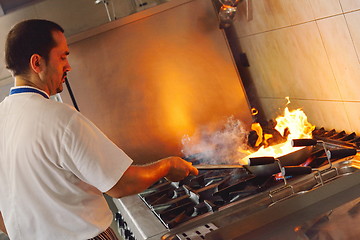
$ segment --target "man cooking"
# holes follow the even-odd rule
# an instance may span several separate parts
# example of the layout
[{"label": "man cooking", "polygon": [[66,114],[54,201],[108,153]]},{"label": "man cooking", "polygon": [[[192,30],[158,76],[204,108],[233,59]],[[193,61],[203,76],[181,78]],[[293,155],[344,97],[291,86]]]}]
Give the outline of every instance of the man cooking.
[{"label": "man cooking", "polygon": [[102,133],[93,123],[73,108],[65,104],[49,100],[49,96],[62,92],[66,73],[71,70],[68,60],[69,50],[63,30],[58,24],[45,20],[33,20],[22,21],[11,29],[6,39],[5,52],[5,63],[15,78],[15,85],[0,106],[0,230],[8,234],[11,240],[88,239],[117,239],[110,226],[113,216],[102,193],[118,198],[143,191],[160,178],[165,177],[172,181],[178,181],[191,174],[197,175],[199,171],[190,164],[178,157],[169,157],[144,166],[134,166],[131,159]]}]

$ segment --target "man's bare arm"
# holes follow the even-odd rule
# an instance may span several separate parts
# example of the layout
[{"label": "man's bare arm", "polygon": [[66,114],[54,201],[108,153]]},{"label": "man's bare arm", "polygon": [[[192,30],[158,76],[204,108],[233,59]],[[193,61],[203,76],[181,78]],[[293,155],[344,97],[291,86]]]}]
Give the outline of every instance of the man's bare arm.
[{"label": "man's bare arm", "polygon": [[4,222],[1,212],[0,213],[0,230],[6,234],[7,234],[7,233]]},{"label": "man's bare arm", "polygon": [[154,183],[163,177],[165,177],[171,181],[179,181],[181,180],[190,174],[197,175],[199,171],[189,163],[178,157],[170,157],[158,161],[154,163],[142,166],[130,166],[113,188],[105,193],[112,197],[118,198],[138,193],[146,189]]}]

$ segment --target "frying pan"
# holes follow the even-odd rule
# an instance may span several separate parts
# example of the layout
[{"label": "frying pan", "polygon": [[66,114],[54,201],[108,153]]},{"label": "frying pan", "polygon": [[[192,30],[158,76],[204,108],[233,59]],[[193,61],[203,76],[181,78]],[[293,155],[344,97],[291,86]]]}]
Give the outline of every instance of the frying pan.
[{"label": "frying pan", "polygon": [[[206,165],[201,164],[197,165],[193,166],[199,169],[199,170],[204,169],[221,169],[242,168],[246,168],[250,172],[256,176],[266,177],[281,172],[278,162],[274,162],[274,157],[267,157],[265,156],[260,159],[264,160],[263,163],[256,163],[260,165],[242,165],[238,164],[232,165],[214,165],[212,164]],[[314,146],[306,146],[298,149],[288,154],[281,156],[277,158],[280,162],[281,166],[295,166],[299,165],[307,160],[311,153]],[[270,161],[272,163],[266,163]]]},{"label": "frying pan", "polygon": [[[307,159],[311,154],[313,147],[314,146],[306,146],[285,155],[281,156],[277,158],[280,162],[281,166],[295,166],[299,165],[307,160]],[[270,176],[281,171],[279,168],[279,164],[276,162],[268,164],[251,166],[252,165],[243,165],[247,170],[257,176]]]},{"label": "frying pan", "polygon": [[[293,175],[306,174],[312,172],[311,167],[298,166],[309,158],[312,152],[314,146],[317,144],[318,140],[314,139],[292,139],[292,145],[301,148],[288,154],[278,157],[277,159],[282,167],[282,169],[280,169],[278,162],[275,161],[274,157],[270,157],[250,158],[250,165],[202,165],[193,165],[199,169],[213,169],[246,168],[248,171],[257,176],[270,176],[276,173],[282,172],[283,175]],[[328,159],[338,159],[350,156],[356,155],[360,150],[356,149],[348,148],[342,148],[344,149],[326,150],[326,155]]]}]

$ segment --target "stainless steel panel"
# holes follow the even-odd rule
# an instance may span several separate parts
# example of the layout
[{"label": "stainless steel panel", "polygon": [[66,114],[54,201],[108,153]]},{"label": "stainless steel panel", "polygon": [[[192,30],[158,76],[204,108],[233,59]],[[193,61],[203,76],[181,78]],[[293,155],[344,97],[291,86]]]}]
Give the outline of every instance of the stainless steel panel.
[{"label": "stainless steel panel", "polygon": [[[214,223],[220,228],[206,235],[206,239],[212,240],[239,239],[244,240],[249,239],[303,239],[296,233],[296,227],[305,221],[319,214],[324,213],[360,196],[360,171],[348,172],[343,168],[339,167],[341,177],[335,179],[315,189],[298,194],[291,198],[278,202],[270,207],[261,210],[245,217],[237,215],[236,210],[230,219],[222,218],[217,219]],[[359,157],[357,155],[354,161],[357,162]]]},{"label": "stainless steel panel", "polygon": [[122,216],[125,220],[128,226],[127,226],[133,233],[136,238],[140,240],[143,239],[152,239],[152,237],[156,237],[153,239],[159,239],[159,234],[161,235],[165,234],[168,230],[161,224],[156,216],[146,207],[144,203],[137,195],[133,195],[119,199],[114,199],[115,204]]},{"label": "stainless steel panel", "polygon": [[348,201],[360,196],[360,188],[359,155],[352,158],[342,159],[334,163],[332,168],[325,166],[315,169],[313,173],[288,180],[286,185],[278,185],[271,189],[221,207],[217,211],[204,214],[179,225],[172,229],[165,229],[160,221],[151,214],[151,210],[136,195],[115,201],[120,211],[129,225],[129,229],[135,233],[146,233],[137,239],[174,239],[175,236],[190,235],[198,229],[207,230],[211,226],[212,230],[205,234],[206,239],[285,239],[296,239],[298,233],[293,230],[307,219],[330,210]]},{"label": "stainless steel panel", "polygon": [[[196,128],[205,124],[216,123],[232,115],[244,122],[246,127],[250,127],[251,117],[248,102],[223,31],[218,28],[217,14],[210,0],[197,0],[191,1],[173,0],[150,9],[151,14],[145,15],[146,11],[113,22],[73,38],[70,45],[70,62],[73,69],[69,74],[69,80],[81,112],[93,121],[111,139],[138,163],[150,162],[169,155],[181,155],[181,140],[184,134],[192,135]],[[62,96],[64,102],[71,104],[69,96],[65,92]]]}]

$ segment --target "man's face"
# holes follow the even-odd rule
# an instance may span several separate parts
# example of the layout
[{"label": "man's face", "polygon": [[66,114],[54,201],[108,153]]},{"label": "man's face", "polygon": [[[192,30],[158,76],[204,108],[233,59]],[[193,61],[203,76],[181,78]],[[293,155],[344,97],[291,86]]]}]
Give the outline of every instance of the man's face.
[{"label": "man's face", "polygon": [[66,39],[63,33],[59,31],[53,31],[53,38],[57,44],[54,48],[50,49],[49,58],[46,64],[46,68],[44,70],[43,74],[42,79],[46,81],[46,84],[50,95],[55,95],[53,94],[59,93],[63,91],[63,85],[66,76],[66,72],[71,70],[67,57],[69,54],[69,49],[67,44]]}]

